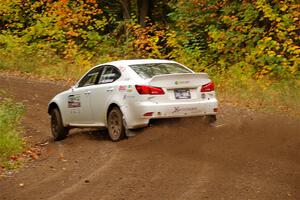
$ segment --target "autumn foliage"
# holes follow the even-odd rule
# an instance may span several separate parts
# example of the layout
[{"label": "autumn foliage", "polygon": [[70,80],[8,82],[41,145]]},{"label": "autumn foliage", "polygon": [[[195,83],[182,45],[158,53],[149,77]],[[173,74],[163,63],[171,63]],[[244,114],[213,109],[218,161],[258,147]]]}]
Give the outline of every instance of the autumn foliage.
[{"label": "autumn foliage", "polygon": [[[174,59],[184,63],[198,71],[208,71],[214,74],[234,73],[243,74],[256,79],[293,79],[299,77],[300,33],[300,4],[295,0],[270,1],[260,0],[231,1],[227,0],[174,0],[169,2],[156,0],[152,2],[151,12],[143,25],[139,24],[137,2],[133,1],[126,1],[131,8],[130,16],[124,17],[122,7],[125,1],[74,0],[1,0],[0,5],[0,56],[2,60],[0,68],[15,68],[30,72],[53,73],[32,64],[37,59],[43,66],[48,65],[54,66],[53,71],[67,72],[80,71],[97,62],[125,58],[159,58]],[[17,56],[22,60],[22,64],[10,61]],[[57,67],[62,61],[64,66]]]}]

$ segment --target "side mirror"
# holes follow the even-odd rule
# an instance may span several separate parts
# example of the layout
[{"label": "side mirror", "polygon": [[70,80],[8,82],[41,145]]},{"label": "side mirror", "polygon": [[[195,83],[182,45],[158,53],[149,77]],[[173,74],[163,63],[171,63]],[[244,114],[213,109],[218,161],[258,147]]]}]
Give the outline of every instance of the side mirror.
[{"label": "side mirror", "polygon": [[73,87],[72,85],[70,89],[73,91],[76,87],[74,84]]}]

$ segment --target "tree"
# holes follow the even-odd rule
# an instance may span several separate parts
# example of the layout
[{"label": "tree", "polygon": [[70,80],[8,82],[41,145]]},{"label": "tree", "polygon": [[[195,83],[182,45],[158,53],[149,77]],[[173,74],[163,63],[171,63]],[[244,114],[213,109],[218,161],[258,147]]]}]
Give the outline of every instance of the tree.
[{"label": "tree", "polygon": [[148,18],[146,17],[151,18],[152,7],[153,3],[151,0],[137,0],[138,14],[138,19],[139,23],[143,28],[146,24],[146,20]]},{"label": "tree", "polygon": [[123,15],[123,19],[126,20],[130,19],[130,13],[131,1],[129,0],[120,0],[120,2],[122,6]]}]

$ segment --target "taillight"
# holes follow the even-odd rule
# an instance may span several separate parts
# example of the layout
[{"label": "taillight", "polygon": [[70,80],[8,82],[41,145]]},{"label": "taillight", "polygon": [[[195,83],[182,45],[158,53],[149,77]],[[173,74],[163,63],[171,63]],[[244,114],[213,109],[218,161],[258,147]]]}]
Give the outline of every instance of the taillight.
[{"label": "taillight", "polygon": [[153,95],[161,95],[165,94],[162,88],[156,87],[147,86],[143,85],[136,85],[135,87],[139,94],[144,95],[148,94]]},{"label": "taillight", "polygon": [[206,84],[201,87],[201,92],[207,92],[214,91],[214,83],[212,82],[210,82]]}]

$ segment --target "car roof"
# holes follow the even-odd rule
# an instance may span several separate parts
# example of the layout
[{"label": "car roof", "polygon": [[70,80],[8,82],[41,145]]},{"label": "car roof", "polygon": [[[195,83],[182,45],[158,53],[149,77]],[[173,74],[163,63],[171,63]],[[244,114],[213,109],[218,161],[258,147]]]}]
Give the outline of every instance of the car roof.
[{"label": "car roof", "polygon": [[102,64],[105,65],[107,64],[112,65],[118,66],[122,65],[120,66],[133,65],[141,64],[156,63],[177,63],[174,61],[169,60],[155,59],[134,59],[132,60],[123,60],[115,61]]}]

